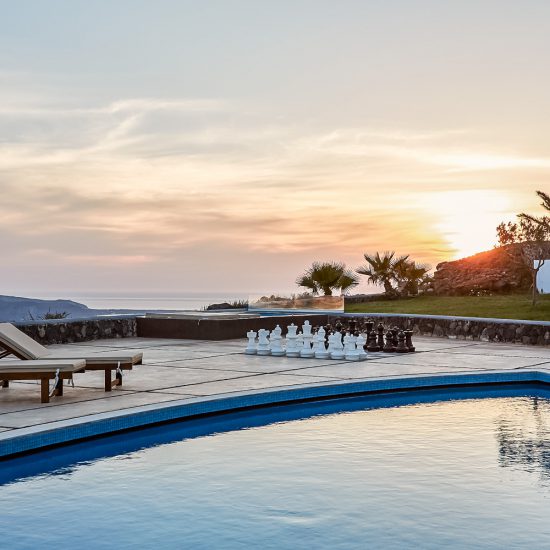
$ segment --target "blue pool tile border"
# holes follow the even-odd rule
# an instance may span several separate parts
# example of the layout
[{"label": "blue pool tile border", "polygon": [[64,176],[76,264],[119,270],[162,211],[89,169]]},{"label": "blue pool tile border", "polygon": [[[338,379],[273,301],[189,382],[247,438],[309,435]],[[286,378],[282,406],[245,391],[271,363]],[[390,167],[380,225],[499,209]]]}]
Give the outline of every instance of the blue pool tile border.
[{"label": "blue pool tile border", "polygon": [[0,433],[0,459],[23,453],[35,451],[48,447],[166,422],[186,419],[202,415],[210,415],[242,409],[319,399],[398,391],[410,391],[428,389],[441,389],[454,386],[494,385],[515,383],[524,384],[550,384],[550,372],[526,369],[514,371],[494,371],[479,373],[467,373],[408,376],[390,379],[365,379],[353,381],[298,385],[263,390],[240,392],[197,398],[190,398],[110,412],[85,416],[75,419],[60,421]]}]

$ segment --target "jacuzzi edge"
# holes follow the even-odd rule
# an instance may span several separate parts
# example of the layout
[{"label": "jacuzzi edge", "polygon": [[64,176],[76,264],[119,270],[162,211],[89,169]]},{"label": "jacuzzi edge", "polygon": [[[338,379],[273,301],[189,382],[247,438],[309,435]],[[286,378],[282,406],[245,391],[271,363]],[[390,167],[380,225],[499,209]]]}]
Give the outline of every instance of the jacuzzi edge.
[{"label": "jacuzzi edge", "polygon": [[199,398],[190,398],[105,413],[101,413],[64,421],[58,421],[28,428],[16,429],[17,435],[10,431],[0,433],[0,459],[45,448],[150,425],[204,415],[229,412],[234,410],[297,402],[307,400],[393,391],[436,389],[455,386],[495,385],[514,383],[538,383],[550,385],[550,372],[527,370],[411,376],[388,379],[366,379],[301,385],[235,393]]}]

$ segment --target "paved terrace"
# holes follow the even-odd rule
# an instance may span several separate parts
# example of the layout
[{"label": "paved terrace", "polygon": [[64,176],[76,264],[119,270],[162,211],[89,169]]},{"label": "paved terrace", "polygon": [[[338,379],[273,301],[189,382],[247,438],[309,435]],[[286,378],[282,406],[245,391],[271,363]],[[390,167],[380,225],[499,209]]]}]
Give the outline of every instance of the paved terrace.
[{"label": "paved terrace", "polygon": [[91,371],[75,375],[75,388],[67,387],[62,397],[53,397],[49,404],[40,404],[40,386],[34,382],[11,382],[9,389],[0,389],[0,429],[3,437],[19,435],[21,429],[32,427],[49,428],[52,422],[75,419],[84,419],[89,415],[119,411],[131,412],[140,406],[252,390],[263,390],[307,384],[320,384],[337,381],[370,380],[425,374],[446,374],[532,368],[550,372],[550,352],[548,348],[417,337],[413,340],[418,352],[411,354],[370,353],[367,361],[355,363],[326,360],[248,356],[243,353],[247,339],[214,342],[210,341],[132,338],[94,341],[78,344],[50,346],[57,351],[66,350],[88,354],[120,349],[142,350],[145,362],[125,374],[123,386],[107,394],[103,388],[104,371]]}]

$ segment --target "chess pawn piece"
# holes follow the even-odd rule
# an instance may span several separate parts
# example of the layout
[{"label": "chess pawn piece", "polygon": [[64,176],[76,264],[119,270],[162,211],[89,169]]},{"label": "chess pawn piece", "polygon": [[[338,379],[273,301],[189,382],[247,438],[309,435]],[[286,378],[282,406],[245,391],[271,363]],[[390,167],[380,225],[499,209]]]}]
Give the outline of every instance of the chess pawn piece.
[{"label": "chess pawn piece", "polygon": [[300,357],[305,358],[313,358],[314,356],[314,351],[311,346],[311,339],[313,338],[310,334],[310,337],[304,337],[303,340],[303,344],[301,349],[300,350]]},{"label": "chess pawn piece", "polygon": [[282,337],[279,329],[278,332],[276,327],[271,333],[270,338],[270,347],[272,356],[284,356],[285,352],[282,346]]},{"label": "chess pawn piece", "polygon": [[393,335],[392,333],[389,329],[386,335],[386,342],[383,351],[386,352],[390,353],[395,351],[395,348],[393,344]]},{"label": "chess pawn piece", "polygon": [[408,349],[405,342],[405,335],[403,331],[399,331],[398,336],[398,344],[395,351],[399,353],[407,353]]},{"label": "chess pawn piece", "polygon": [[344,336],[344,355],[346,360],[351,361],[359,361],[359,353],[356,348],[356,345],[352,337],[349,333]]},{"label": "chess pawn piece", "polygon": [[255,354],[257,353],[256,344],[256,338],[257,334],[255,331],[251,330],[247,332],[248,342],[247,346],[245,350],[245,354],[249,354],[250,355]]},{"label": "chess pawn piece", "polygon": [[359,360],[363,360],[367,359],[367,354],[364,350],[365,344],[366,344],[366,340],[363,334],[359,334],[356,341],[356,346],[359,357]]},{"label": "chess pawn piece", "polygon": [[297,327],[291,324],[288,329],[286,340],[286,357],[299,357],[300,353],[300,348],[298,348],[296,331]]},{"label": "chess pawn piece", "polygon": [[380,350],[383,350],[384,346],[384,327],[382,323],[380,322],[377,327],[378,336],[377,337],[377,344]]},{"label": "chess pawn piece", "polygon": [[325,344],[325,332],[322,326],[317,333],[314,338],[314,357],[318,359],[326,359],[330,358],[329,353],[326,349]]},{"label": "chess pawn piece", "polygon": [[[341,332],[334,332],[329,338],[329,344],[330,358],[332,359],[341,360],[344,358],[343,345],[342,347]],[[332,345],[332,350],[330,349]]]},{"label": "chess pawn piece", "polygon": [[268,336],[270,331],[263,329],[258,330],[258,335],[259,341],[258,339],[257,354],[260,355],[270,355],[270,344]]},{"label": "chess pawn piece", "polygon": [[282,331],[281,327],[277,324],[275,328],[272,332],[272,334],[275,334],[282,337]]},{"label": "chess pawn piece", "polygon": [[407,348],[409,352],[414,352],[415,348],[412,341],[413,331],[411,330],[405,330],[406,344]]},{"label": "chess pawn piece", "polygon": [[396,348],[398,344],[398,339],[399,327],[395,326],[394,327],[390,329],[390,330],[392,334],[393,342],[393,346]]},{"label": "chess pawn piece", "polygon": [[367,337],[367,350],[370,352],[376,352],[380,351],[380,348],[377,342],[377,335],[376,331],[372,328],[368,334]]},{"label": "chess pawn piece", "polygon": [[296,344],[298,351],[301,351],[304,342],[303,335],[300,331],[297,335],[296,340]]}]

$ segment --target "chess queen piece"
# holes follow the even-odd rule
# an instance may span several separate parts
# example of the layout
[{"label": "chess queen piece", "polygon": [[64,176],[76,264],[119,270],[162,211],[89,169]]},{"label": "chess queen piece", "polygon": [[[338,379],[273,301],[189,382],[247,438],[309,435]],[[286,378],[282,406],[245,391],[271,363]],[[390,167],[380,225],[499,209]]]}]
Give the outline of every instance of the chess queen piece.
[{"label": "chess queen piece", "polygon": [[272,356],[284,356],[285,352],[282,345],[282,341],[281,330],[278,325],[271,333],[270,338],[270,347]]},{"label": "chess queen piece", "polygon": [[384,346],[383,351],[388,353],[392,353],[395,351],[395,347],[393,344],[393,334],[389,329],[386,334],[386,342]]},{"label": "chess queen piece", "polygon": [[414,352],[415,348],[412,341],[413,331],[414,330],[405,330],[406,344],[407,348],[409,352]]},{"label": "chess queen piece", "polygon": [[366,345],[366,340],[364,336],[360,333],[357,338],[356,342],[356,346],[359,357],[359,360],[366,360],[367,358],[367,354],[364,349],[365,343]]},{"label": "chess queen piece", "polygon": [[297,336],[296,332],[298,327],[293,324],[287,327],[286,346],[286,357],[299,357],[300,352],[300,348],[298,347],[297,340]]},{"label": "chess queen piece", "polygon": [[256,338],[257,334],[255,331],[251,330],[247,332],[248,342],[247,346],[245,350],[245,354],[247,354],[252,355],[257,353],[256,344]]},{"label": "chess queen piece", "polygon": [[258,338],[257,355],[263,355],[261,356],[270,355],[271,352],[270,349],[270,344],[268,336],[269,336],[269,331],[261,328],[258,332]]},{"label": "chess queen piece", "polygon": [[398,353],[407,353],[408,349],[405,342],[405,335],[404,331],[399,331],[398,336],[398,344],[395,350]]}]

